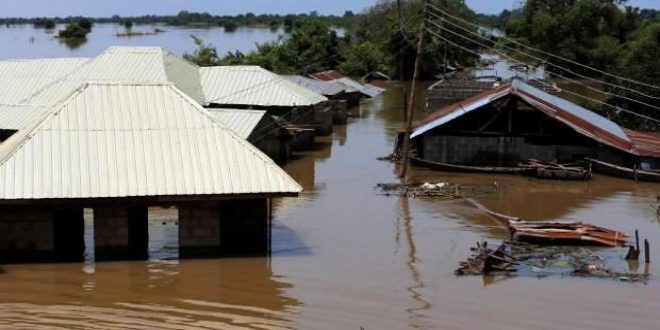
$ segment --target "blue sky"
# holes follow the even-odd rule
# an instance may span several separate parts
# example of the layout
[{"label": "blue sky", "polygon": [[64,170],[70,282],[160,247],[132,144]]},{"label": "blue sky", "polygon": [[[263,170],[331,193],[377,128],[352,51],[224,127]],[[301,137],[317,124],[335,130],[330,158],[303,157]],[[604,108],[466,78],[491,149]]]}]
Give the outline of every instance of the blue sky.
[{"label": "blue sky", "polygon": [[[101,16],[110,16],[114,14],[125,16],[147,14],[172,14],[181,10],[198,11],[206,11],[216,14],[235,14],[248,12],[261,13],[305,13],[315,10],[323,14],[342,14],[347,10],[359,11],[376,3],[376,0],[0,0],[0,17],[15,16],[27,17],[42,16],[66,16],[70,15]],[[511,8],[513,0],[465,0],[476,12],[489,13],[498,13],[503,9]],[[631,0],[630,3],[635,6],[660,9],[660,0]]]}]

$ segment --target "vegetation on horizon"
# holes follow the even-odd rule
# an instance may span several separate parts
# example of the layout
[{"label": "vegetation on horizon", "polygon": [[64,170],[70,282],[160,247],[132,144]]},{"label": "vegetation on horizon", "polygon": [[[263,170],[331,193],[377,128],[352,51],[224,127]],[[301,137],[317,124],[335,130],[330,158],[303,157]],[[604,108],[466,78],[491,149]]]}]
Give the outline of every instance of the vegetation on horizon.
[{"label": "vegetation on horizon", "polygon": [[110,17],[98,18],[77,16],[24,18],[12,17],[0,18],[0,24],[9,25],[32,24],[36,27],[43,28],[54,28],[56,24],[72,24],[84,19],[94,23],[111,23],[123,25],[125,21],[132,21],[135,25],[156,24],[162,24],[174,26],[218,26],[233,29],[244,26],[255,27],[278,28],[282,26],[291,29],[296,22],[309,19],[313,19],[334,26],[342,27],[350,25],[351,19],[356,15],[348,10],[343,16],[327,15],[320,15],[316,12],[305,14],[293,14],[283,15],[267,14],[257,15],[253,13],[240,14],[235,16],[221,15],[213,15],[207,12],[199,13],[186,11],[182,11],[175,15],[149,15],[124,17],[117,15]]},{"label": "vegetation on horizon", "polygon": [[[622,85],[624,89],[605,85],[596,87],[610,93],[622,95],[623,98],[596,93],[593,97],[603,99],[610,104],[651,117],[660,119],[657,110],[628,99],[634,99],[660,108],[660,93],[658,89],[647,87],[587,69],[583,65],[593,67],[606,72],[656,86],[660,86],[660,58],[656,55],[660,47],[660,17],[655,10],[643,10],[627,6],[628,0],[574,0],[570,1],[548,0],[528,0],[519,13],[503,13],[501,26],[509,38],[549,53],[563,57],[568,61],[535,53],[536,56],[543,57],[545,61],[588,77],[603,80],[610,84]],[[660,126],[656,123],[615,110],[608,106],[601,106],[601,113],[627,127],[642,129],[658,130]],[[579,79],[581,78],[551,65],[547,69],[570,78]],[[629,90],[629,88],[654,97],[647,97]],[[590,108],[599,108],[597,104],[590,104]],[[517,49],[516,45],[507,44]],[[531,51],[522,48],[526,53]]]},{"label": "vegetation on horizon", "polygon": [[[249,53],[231,52],[223,56],[211,45],[205,45],[200,39],[193,37],[198,48],[194,53],[185,55],[188,60],[201,65],[257,65],[281,74],[307,74],[318,71],[337,69],[348,75],[360,76],[373,71],[382,71],[397,79],[409,79],[412,74],[416,50],[417,28],[421,22],[422,1],[407,1],[401,12],[405,27],[400,24],[398,11],[394,2],[384,1],[358,15],[348,12],[344,15],[347,23],[342,31],[338,31],[328,22],[311,18],[296,21],[285,24],[286,29],[291,31],[289,35],[280,37],[277,41],[258,44],[257,50]],[[446,44],[427,33],[427,42],[423,56],[422,77],[426,79],[434,78],[440,71],[444,58],[437,55],[445,50]],[[446,2],[453,14],[472,20],[476,15],[460,0],[435,0],[437,4]],[[467,52],[447,47],[447,63],[475,64],[475,57]]]},{"label": "vegetation on horizon", "polygon": [[83,39],[92,31],[93,22],[87,19],[82,18],[76,22],[69,23],[64,30],[59,31],[58,34],[59,38],[66,39]]}]

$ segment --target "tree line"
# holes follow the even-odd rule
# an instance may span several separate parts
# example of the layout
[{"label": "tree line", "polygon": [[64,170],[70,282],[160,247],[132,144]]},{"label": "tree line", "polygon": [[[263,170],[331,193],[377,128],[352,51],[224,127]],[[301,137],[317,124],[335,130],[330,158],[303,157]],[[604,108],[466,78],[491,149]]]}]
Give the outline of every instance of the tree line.
[{"label": "tree line", "polygon": [[84,20],[94,23],[111,23],[125,25],[127,21],[136,24],[162,24],[174,26],[218,26],[225,27],[230,30],[243,26],[280,28],[291,29],[297,21],[312,19],[324,22],[333,26],[347,26],[355,14],[351,11],[346,11],[343,16],[331,15],[321,15],[315,11],[308,13],[281,15],[265,14],[257,15],[253,13],[240,14],[235,16],[221,15],[214,15],[207,12],[197,12],[182,11],[175,15],[161,15],[121,16],[117,15],[99,18],[78,16],[21,18],[16,17],[0,18],[0,25],[15,25],[32,24],[38,28],[53,28],[58,24],[72,24]]}]

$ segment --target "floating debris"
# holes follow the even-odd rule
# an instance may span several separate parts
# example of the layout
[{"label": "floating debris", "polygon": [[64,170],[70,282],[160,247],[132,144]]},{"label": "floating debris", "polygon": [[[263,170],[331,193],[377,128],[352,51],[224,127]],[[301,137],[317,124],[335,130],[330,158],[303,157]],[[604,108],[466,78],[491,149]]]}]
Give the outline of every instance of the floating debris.
[{"label": "floating debris", "polygon": [[509,221],[509,229],[515,241],[519,241],[552,244],[576,244],[599,245],[614,247],[626,245],[627,236],[621,232],[612,230],[581,222],[539,222],[517,221]]},{"label": "floating debris", "polygon": [[393,183],[382,183],[377,185],[376,189],[380,190],[383,195],[390,196],[394,195],[398,196],[419,197],[432,197],[446,199],[456,199],[465,198],[469,196],[473,197],[493,192],[495,188],[492,186],[468,186],[443,182],[432,183],[428,182],[422,183],[401,184]]},{"label": "floating debris", "polygon": [[559,163],[542,161],[534,159],[527,160],[529,161],[519,163],[517,167],[534,170],[536,172],[532,172],[537,178],[542,179],[569,180],[590,180],[592,177],[592,170],[590,164],[583,164],[579,163],[569,164],[561,164]]},{"label": "floating debris", "polygon": [[494,250],[489,247],[487,242],[477,243],[476,247],[471,248],[473,255],[461,263],[454,273],[459,276],[493,275],[541,276],[556,275],[611,279],[629,282],[645,282],[651,277],[646,269],[642,274],[635,271],[621,271],[615,270],[614,264],[622,258],[616,253],[612,254],[610,250],[590,250],[578,247],[560,246],[543,246],[524,243],[506,241]]},{"label": "floating debris", "polygon": [[587,223],[572,221],[555,221],[551,222],[525,221],[519,218],[506,215],[495,212],[487,208],[472,198],[466,198],[465,200],[472,205],[495,218],[498,222],[509,230],[513,239],[519,241],[556,245],[596,245],[612,247],[623,246],[627,243],[627,236],[621,232],[600,227]]}]

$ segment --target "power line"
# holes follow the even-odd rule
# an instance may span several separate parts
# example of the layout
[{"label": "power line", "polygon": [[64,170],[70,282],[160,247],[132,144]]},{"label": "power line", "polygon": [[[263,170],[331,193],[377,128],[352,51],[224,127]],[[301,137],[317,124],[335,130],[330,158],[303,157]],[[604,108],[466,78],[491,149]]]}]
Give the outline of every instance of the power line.
[{"label": "power line", "polygon": [[403,17],[401,5],[401,0],[396,0],[396,5],[398,16],[399,31],[402,36],[406,41],[410,42],[412,41],[408,38]]},{"label": "power line", "polygon": [[[656,110],[660,110],[660,107],[649,104],[645,102],[641,101],[617,94],[600,90],[584,84],[576,80],[567,77],[563,75],[551,72],[547,73],[554,76],[563,78],[569,81],[580,85],[586,88],[604,95],[608,95],[618,97],[624,99],[652,108]],[[471,38],[446,28],[430,20],[429,21],[430,23],[443,30],[451,33],[462,38],[472,42],[483,47],[491,50],[511,60],[516,62],[527,66],[531,66],[530,64],[517,60],[499,51],[495,48],[484,44]]]},{"label": "power line", "polygon": [[[577,93],[562,89],[562,93],[563,92],[594,102],[607,106],[616,110],[624,112],[656,123],[660,123],[660,120],[656,119],[652,117],[637,113],[636,112],[603,102]],[[471,53],[479,56],[480,54],[476,51],[469,49],[454,42],[442,36],[435,31],[431,30],[430,28],[426,28],[428,32],[443,40],[448,43],[460,48]],[[538,82],[546,86],[553,87],[555,86],[541,80],[535,80]],[[518,61],[503,54],[497,53],[504,57],[506,57],[513,61],[526,65],[525,63]]]},{"label": "power line", "polygon": [[[557,68],[579,77],[599,83],[624,90],[625,90],[653,99],[660,99],[660,97],[652,96],[636,90],[586,76],[577,73],[569,69],[555,64],[533,55],[524,52],[509,46],[503,45],[506,49],[517,52],[523,55]],[[495,44],[495,41],[483,36],[478,33],[469,30],[459,26],[441,17],[435,13],[431,12],[431,14],[449,24],[461,30],[474,35],[482,39]],[[613,93],[601,91],[587,85],[582,85],[585,87],[600,93],[604,93],[615,96],[645,105],[651,107],[655,107],[646,103],[620,95]],[[581,84],[579,81],[573,81],[576,83]],[[571,78],[563,77],[567,79]]]},{"label": "power line", "polygon": [[[601,94],[613,96],[633,102],[652,108],[656,110],[660,110],[660,107],[635,99],[629,97],[614,93],[605,91],[586,85],[579,81],[570,78],[560,74],[548,71],[548,74],[563,78],[569,81],[582,86],[588,89]],[[446,28],[432,21],[429,22],[439,28],[456,35],[462,38],[467,39],[482,46],[495,50],[494,46],[492,48],[474,40],[461,34]],[[493,41],[489,39],[484,37],[478,36],[481,38],[485,39],[490,42]],[[519,63],[530,66],[528,63],[520,62]],[[471,31],[466,31],[474,34],[476,34]],[[574,72],[567,70],[565,70],[572,73]],[[444,22],[451,23],[445,20]]]},{"label": "power line", "polygon": [[[509,38],[503,35],[501,38],[521,46],[530,50],[568,62],[594,71],[607,76],[637,84],[647,87],[655,89],[660,89],[660,87],[628,78],[609,73],[569,59],[532,47],[525,44],[514,39]],[[478,28],[483,29],[490,31],[492,29],[471,22],[451,14],[431,4],[427,5],[436,10],[441,12],[449,17]]]}]

